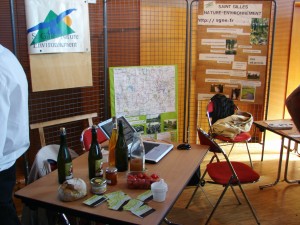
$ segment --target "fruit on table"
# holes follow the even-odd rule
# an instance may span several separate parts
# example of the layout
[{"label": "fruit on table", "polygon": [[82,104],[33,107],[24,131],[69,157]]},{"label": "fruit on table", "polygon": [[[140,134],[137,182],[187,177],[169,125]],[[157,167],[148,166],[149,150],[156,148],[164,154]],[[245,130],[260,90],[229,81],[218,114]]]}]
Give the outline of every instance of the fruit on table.
[{"label": "fruit on table", "polygon": [[127,182],[128,188],[133,189],[150,189],[152,183],[157,181],[159,180],[159,176],[157,174],[153,173],[150,175],[146,174],[148,173],[140,172],[132,172],[128,174],[127,178]]}]

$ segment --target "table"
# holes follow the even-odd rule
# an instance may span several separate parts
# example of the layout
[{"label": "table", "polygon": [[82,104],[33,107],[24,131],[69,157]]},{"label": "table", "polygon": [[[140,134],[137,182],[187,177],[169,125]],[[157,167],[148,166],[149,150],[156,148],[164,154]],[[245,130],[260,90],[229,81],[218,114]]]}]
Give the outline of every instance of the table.
[{"label": "table", "polygon": [[[260,189],[264,189],[263,188],[275,186],[279,181],[281,172],[282,161],[284,149],[285,148],[284,143],[284,138],[288,139],[287,153],[286,158],[285,170],[284,175],[284,180],[288,183],[296,183],[300,184],[300,180],[289,180],[287,176],[288,172],[288,165],[289,161],[290,147],[291,141],[294,141],[296,143],[300,143],[300,134],[299,132],[293,123],[293,121],[289,119],[284,119],[286,120],[274,120],[258,121],[254,121],[253,123],[260,131],[264,133],[263,135],[262,152],[262,161],[263,159],[264,150],[265,136],[265,131],[269,131],[281,136],[282,140],[281,145],[279,160],[278,168],[277,177],[274,183],[264,185],[260,186]],[[276,122],[289,123],[293,124],[293,128],[284,130],[278,129],[274,129],[267,124],[271,122]]]},{"label": "table", "polygon": [[[111,224],[137,224],[150,225],[159,224],[165,217],[176,201],[179,196],[194,173],[199,167],[208,150],[208,146],[191,144],[192,150],[177,150],[176,147],[172,150],[157,164],[145,164],[149,173],[154,172],[164,179],[168,186],[168,190],[166,200],[160,203],[151,200],[148,204],[157,211],[142,219],[126,211],[117,211],[109,210],[106,203],[100,205],[94,208],[86,206],[82,202],[93,195],[89,190],[87,197],[71,202],[63,202],[58,199],[57,194],[58,185],[57,170],[51,173],[15,192],[15,197],[20,198],[24,203],[30,207],[39,207],[84,218],[93,221]],[[90,189],[90,185],[88,181],[88,152],[73,160],[74,177],[83,179],[87,184],[88,189]],[[126,181],[126,171],[118,174],[118,184],[115,186],[108,186],[106,194],[114,191],[121,190],[133,198],[147,190],[128,189]],[[175,142],[173,146],[178,146]]]}]

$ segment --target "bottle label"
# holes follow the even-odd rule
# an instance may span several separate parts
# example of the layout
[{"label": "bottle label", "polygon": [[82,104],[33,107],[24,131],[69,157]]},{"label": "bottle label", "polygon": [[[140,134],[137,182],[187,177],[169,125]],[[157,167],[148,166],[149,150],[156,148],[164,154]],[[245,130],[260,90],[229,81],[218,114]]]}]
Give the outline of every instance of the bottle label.
[{"label": "bottle label", "polygon": [[65,176],[66,180],[74,178],[73,177],[73,169],[72,162],[68,162],[70,163],[66,163],[65,166]]},{"label": "bottle label", "polygon": [[99,159],[101,160],[95,160],[95,177],[103,177],[103,159]]}]

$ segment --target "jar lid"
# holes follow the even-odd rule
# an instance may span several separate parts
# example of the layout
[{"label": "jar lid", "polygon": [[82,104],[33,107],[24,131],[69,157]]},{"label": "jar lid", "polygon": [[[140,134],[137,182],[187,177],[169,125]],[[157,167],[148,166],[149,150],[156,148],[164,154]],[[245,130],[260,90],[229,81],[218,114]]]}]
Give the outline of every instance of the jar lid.
[{"label": "jar lid", "polygon": [[92,185],[99,185],[100,186],[106,184],[106,180],[101,178],[99,178],[95,177],[97,178],[92,178],[90,182]]},{"label": "jar lid", "polygon": [[110,173],[114,173],[117,172],[117,168],[115,167],[107,167],[106,170],[106,172]]}]

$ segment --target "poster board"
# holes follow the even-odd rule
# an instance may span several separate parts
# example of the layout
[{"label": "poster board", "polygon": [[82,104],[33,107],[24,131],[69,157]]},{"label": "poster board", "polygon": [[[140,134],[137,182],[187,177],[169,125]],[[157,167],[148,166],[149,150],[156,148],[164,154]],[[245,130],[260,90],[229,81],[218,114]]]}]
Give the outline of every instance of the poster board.
[{"label": "poster board", "polygon": [[88,7],[88,2],[84,0],[73,1],[71,0],[55,0],[51,1],[45,0],[25,0],[27,35],[27,44],[29,55],[31,74],[32,88],[32,92],[53,90],[78,87],[92,86],[91,50],[90,43],[89,18]]},{"label": "poster board", "polygon": [[167,65],[165,66],[144,66],[122,67],[109,67],[110,90],[111,110],[112,116],[124,116],[136,130],[142,132],[143,136],[156,139],[163,140],[177,141],[178,131],[177,127],[178,115],[178,96],[177,65]]},{"label": "poster board", "polygon": [[93,85],[92,79],[91,52],[85,53],[72,53],[50,54],[29,55],[31,72],[32,88],[32,92],[42,91],[62,89],[69,88],[89,86]]},{"label": "poster board", "polygon": [[268,54],[272,1],[238,1],[204,1],[199,2],[197,32],[197,52],[198,56],[196,84],[198,96],[198,100],[205,100],[210,99],[215,93],[222,93],[236,101],[251,103],[263,104],[265,99],[266,78],[268,71]]}]

